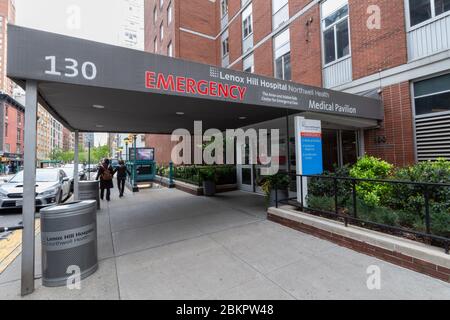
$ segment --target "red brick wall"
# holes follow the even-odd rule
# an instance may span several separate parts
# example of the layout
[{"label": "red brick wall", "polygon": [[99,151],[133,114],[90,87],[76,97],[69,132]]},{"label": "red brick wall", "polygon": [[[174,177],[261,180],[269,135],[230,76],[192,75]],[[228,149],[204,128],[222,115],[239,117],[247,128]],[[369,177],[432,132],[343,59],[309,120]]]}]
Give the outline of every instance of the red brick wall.
[{"label": "red brick wall", "polygon": [[[385,122],[383,121],[380,129],[365,130],[365,150],[367,154],[382,158],[393,164],[400,166],[406,166],[415,162],[413,132],[413,116],[412,112],[409,82],[405,82],[383,88],[382,98],[384,103]],[[386,138],[384,143],[383,138]]]},{"label": "red brick wall", "polygon": [[[4,119],[5,119],[4,145],[9,144],[10,146],[10,153],[15,153],[20,154],[23,152],[24,134],[23,136],[24,120],[24,113],[18,110],[14,107],[7,103],[3,104]],[[18,128],[20,131],[20,140],[17,140],[17,136]],[[21,123],[18,123],[18,113],[21,117]],[[18,142],[20,145],[20,150],[16,148]],[[7,133],[6,130],[6,122],[8,124]],[[6,108],[8,111],[8,116],[6,116]]]},{"label": "red brick wall", "polygon": [[272,32],[272,10],[271,1],[263,0],[253,0],[253,5],[252,9],[253,11],[253,35],[255,44],[262,40],[266,36]]},{"label": "red brick wall", "polygon": [[[242,54],[243,51],[242,46],[242,17],[240,14],[233,22],[229,27],[228,32],[229,30],[229,35],[230,63],[234,61],[239,58]],[[219,39],[219,44],[221,41],[221,39]]]},{"label": "red brick wall", "polygon": [[[349,0],[350,11],[351,43],[353,70],[353,80],[376,73],[380,70],[391,68],[403,64],[407,63],[407,49],[404,12],[404,0]],[[369,30],[367,27],[367,21],[369,17],[367,10],[370,5],[376,5],[380,7],[381,11],[381,28]]]},{"label": "red brick wall", "polygon": [[155,148],[155,160],[158,164],[167,165],[171,162],[171,153],[173,148],[177,143],[171,141],[171,135],[161,135],[154,134],[150,135],[145,135],[145,147],[151,147]]},{"label": "red brick wall", "polygon": [[[184,28],[210,36],[215,37],[219,31],[219,27],[218,22],[220,18],[218,3],[208,1],[200,0],[183,1],[177,0],[178,5],[177,14],[177,28]],[[185,32],[179,30],[178,35],[179,36],[177,56],[184,59],[209,64],[217,64],[217,41]]]},{"label": "red brick wall", "polygon": [[[144,3],[145,29],[145,51],[155,53],[154,42],[155,36],[158,40],[158,50],[156,53],[163,55],[167,55],[167,51],[169,43],[172,42],[173,49],[176,54],[177,47],[177,38],[176,29],[177,0],[168,1],[164,1],[164,5],[161,10],[159,6],[159,0],[145,0]],[[168,26],[167,9],[171,3],[173,12],[172,21]],[[162,42],[160,38],[160,27],[163,23],[164,31],[164,37]],[[157,9],[157,20],[155,24],[153,21],[154,11],[155,5]]]},{"label": "red brick wall", "polygon": [[322,86],[321,57],[321,42],[320,19],[320,8],[317,4],[303,16],[293,22],[290,29],[291,47],[292,79],[296,82],[316,86]]},{"label": "red brick wall", "polygon": [[263,44],[254,51],[255,69],[255,73],[261,75],[272,77],[274,76],[273,48],[273,41],[270,39]]}]

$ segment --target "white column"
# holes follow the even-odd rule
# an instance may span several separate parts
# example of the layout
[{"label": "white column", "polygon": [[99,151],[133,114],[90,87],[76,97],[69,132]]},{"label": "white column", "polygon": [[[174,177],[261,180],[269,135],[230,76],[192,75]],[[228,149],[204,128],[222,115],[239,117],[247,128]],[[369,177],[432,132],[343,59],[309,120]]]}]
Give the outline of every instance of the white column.
[{"label": "white column", "polygon": [[79,132],[77,129],[75,132],[75,138],[74,157],[74,199],[76,202],[79,198],[79,177],[78,173],[79,157]]},{"label": "white column", "polygon": [[28,80],[26,83],[26,98],[25,121],[26,127],[24,137],[24,170],[23,193],[23,220],[22,247],[21,270],[21,296],[30,294],[34,291],[35,253],[35,208],[36,176],[36,147],[37,125],[37,81]]}]

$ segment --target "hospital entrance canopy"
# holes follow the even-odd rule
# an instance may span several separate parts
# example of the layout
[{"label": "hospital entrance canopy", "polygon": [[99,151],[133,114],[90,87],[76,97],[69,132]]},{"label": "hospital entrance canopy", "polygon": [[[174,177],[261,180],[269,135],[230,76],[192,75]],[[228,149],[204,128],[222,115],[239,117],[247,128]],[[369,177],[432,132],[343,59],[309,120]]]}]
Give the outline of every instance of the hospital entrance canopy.
[{"label": "hospital entrance canopy", "polygon": [[[202,120],[204,129],[216,128],[222,130],[243,127],[292,114],[303,113],[310,115],[332,117],[339,122],[374,125],[384,117],[380,100],[327,90],[250,74],[89,41],[10,25],[8,29],[8,55],[7,76],[26,89],[23,202],[23,213],[21,295],[33,293],[35,277],[34,263],[35,259],[35,213],[37,105],[38,101],[64,125],[75,132],[75,165],[78,161],[78,131],[95,132],[169,133],[178,128],[184,128],[192,131],[194,120]],[[74,165],[74,199],[78,200],[78,166]]]},{"label": "hospital entrance canopy", "polygon": [[380,100],[295,83],[178,59],[46,32],[10,25],[8,29],[8,77],[23,86],[27,80],[37,81],[38,97],[42,105],[69,129],[90,132],[168,133],[179,128],[192,129],[194,120],[202,120],[204,129],[215,128],[222,130],[242,127],[292,114],[303,112],[341,117],[343,121],[352,119],[374,124],[384,118]]}]

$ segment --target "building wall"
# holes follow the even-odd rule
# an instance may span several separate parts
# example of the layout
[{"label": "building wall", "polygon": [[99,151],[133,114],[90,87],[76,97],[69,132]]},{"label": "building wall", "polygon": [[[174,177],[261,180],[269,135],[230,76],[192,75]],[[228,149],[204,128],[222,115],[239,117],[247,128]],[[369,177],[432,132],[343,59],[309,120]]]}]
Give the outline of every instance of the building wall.
[{"label": "building wall", "polygon": [[177,144],[171,141],[171,135],[145,135],[145,147],[151,147],[155,148],[155,160],[158,164],[163,165],[168,165],[172,161],[171,156],[172,148]]},{"label": "building wall", "polygon": [[[359,94],[369,91],[375,96],[377,91],[385,109],[385,120],[379,123],[379,127],[365,131],[365,152],[381,157],[399,166],[407,165],[415,161],[414,129],[413,125],[414,117],[411,93],[411,82],[423,77],[428,77],[440,72],[450,72],[450,39],[446,48],[443,42],[422,51],[418,50],[427,45],[427,39],[438,33],[439,25],[450,19],[448,13],[436,22],[430,19],[430,26],[425,26],[422,33],[429,35],[422,40],[418,33],[410,28],[408,18],[405,14],[405,0],[348,0],[349,12],[348,18],[349,22],[350,59],[348,64],[350,68],[349,79],[328,86],[323,57],[321,6],[325,1],[305,0],[289,0],[289,21],[275,31],[272,28],[272,0],[252,0],[254,48],[248,54],[254,54],[254,73],[274,77],[274,36],[286,28],[290,30],[292,81],[317,86],[327,86],[333,89]],[[221,34],[228,29],[230,52],[230,69],[243,70],[241,0],[229,0],[228,15],[228,25],[221,31],[220,0],[214,2],[196,0],[188,1],[171,0],[177,3],[175,20],[177,43],[176,57],[210,64],[221,65]],[[380,27],[370,27],[371,18],[378,14],[370,8],[380,9]],[[340,68],[334,68],[333,76],[340,77]],[[444,37],[445,31],[441,30],[440,35]],[[150,23],[147,32],[152,32]],[[423,57],[422,61],[415,57]],[[416,43],[420,40],[425,43]]]},{"label": "building wall", "polygon": [[4,135],[3,151],[6,152],[16,154],[23,154],[23,148],[24,138],[23,134],[24,124],[24,113],[18,109],[14,106],[5,101],[3,104],[4,109],[4,117],[3,115],[4,123],[4,128],[3,137]]},{"label": "building wall", "polygon": [[[392,68],[407,63],[407,46],[405,29],[404,0],[349,0],[350,11],[351,43],[353,71],[353,80],[379,72],[381,70]],[[369,5],[378,5],[381,11],[381,29],[371,29],[367,28],[367,9]]]},{"label": "building wall", "polygon": [[381,124],[380,129],[368,130],[365,131],[365,149],[367,153],[384,159],[391,163],[401,166],[409,165],[414,163],[415,159],[413,131],[413,114],[411,105],[410,84],[408,81],[383,88],[382,96],[384,103],[385,120]]},{"label": "building wall", "polygon": [[49,160],[51,151],[51,116],[43,107],[39,105],[38,108],[38,119],[39,117],[37,128],[37,160]]},{"label": "building wall", "polygon": [[14,86],[13,82],[6,77],[7,53],[7,23],[15,23],[15,11],[14,2],[11,0],[0,0],[0,90],[7,93],[7,94],[12,95]]}]

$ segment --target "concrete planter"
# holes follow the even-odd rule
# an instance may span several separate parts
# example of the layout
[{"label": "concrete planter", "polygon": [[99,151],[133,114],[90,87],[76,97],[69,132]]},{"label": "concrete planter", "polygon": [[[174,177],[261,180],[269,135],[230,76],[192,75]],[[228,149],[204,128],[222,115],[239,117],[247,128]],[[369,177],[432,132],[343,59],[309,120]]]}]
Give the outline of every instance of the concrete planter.
[{"label": "concrete planter", "polygon": [[216,192],[216,183],[212,181],[203,181],[203,192],[204,196],[214,196]]},{"label": "concrete planter", "polygon": [[[276,192],[275,190],[271,190],[269,200],[269,207],[275,207],[276,205]],[[278,195],[278,200],[284,200],[288,198],[288,191],[286,190],[277,190]]]}]

